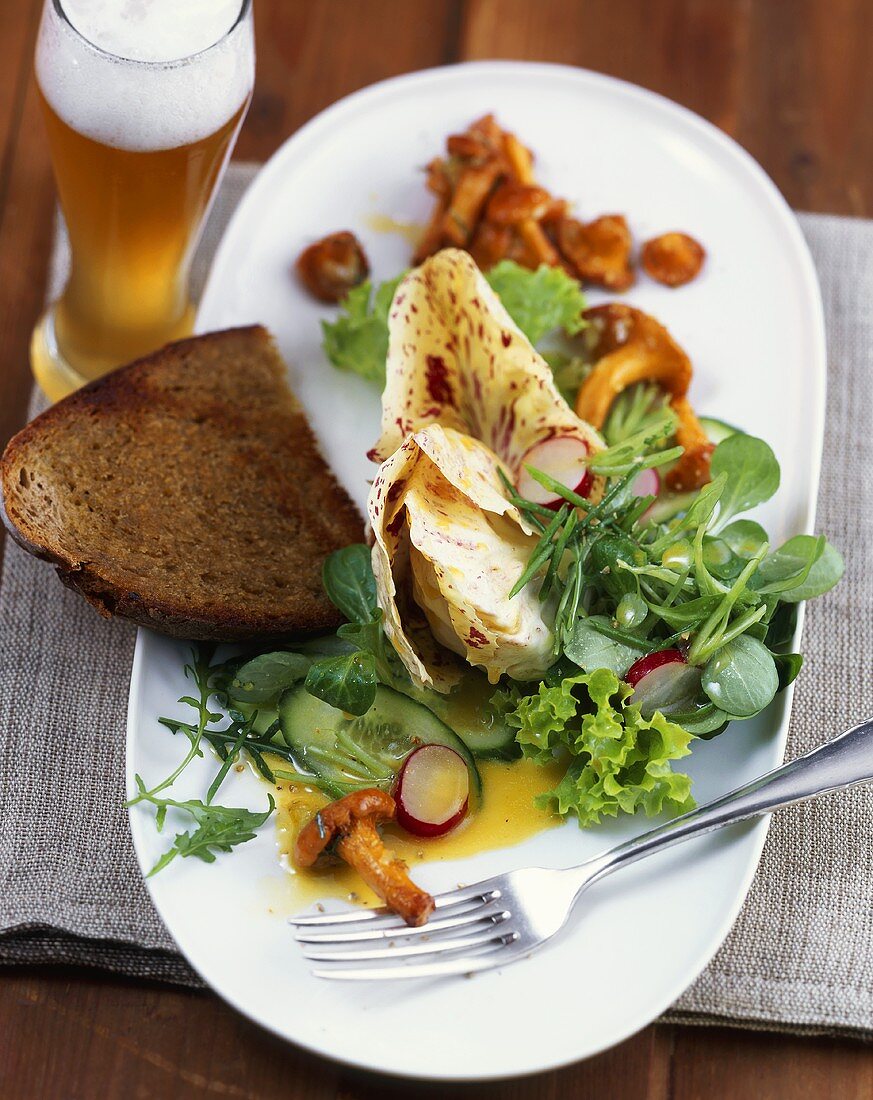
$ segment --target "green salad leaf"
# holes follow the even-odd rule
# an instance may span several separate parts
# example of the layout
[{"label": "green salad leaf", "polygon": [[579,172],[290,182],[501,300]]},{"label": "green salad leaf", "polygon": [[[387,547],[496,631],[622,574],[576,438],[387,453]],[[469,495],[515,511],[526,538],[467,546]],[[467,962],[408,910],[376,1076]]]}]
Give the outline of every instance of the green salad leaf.
[{"label": "green salad leaf", "polygon": [[[712,736],[722,731],[729,720],[756,715],[797,676],[801,666],[799,655],[779,652],[792,641],[796,619],[793,604],[828,591],[840,579],[844,568],[841,556],[822,536],[797,535],[772,552],[762,525],[736,515],[767,500],[779,486],[779,465],[765,442],[738,432],[722,440],[712,455],[713,480],[695,493],[685,496],[675,513],[653,518],[649,498],[635,499],[628,486],[642,469],[671,461],[675,451],[669,444],[674,426],[641,390],[627,404],[613,430],[616,441],[591,464],[606,479],[602,499],[592,504],[535,469],[528,472],[566,502],[548,521],[505,480],[507,496],[540,535],[512,592],[536,584],[540,599],[555,605],[556,659],[568,660],[588,675],[601,668],[622,677],[641,656],[677,648],[683,661],[701,672],[696,698],[673,698],[669,693],[681,679],[666,677],[666,696],[653,680],[641,692],[641,705],[649,715],[654,698],[671,710],[671,721],[693,735]],[[531,720],[524,727],[528,738],[539,729]]]},{"label": "green salad leaf", "polygon": [[260,654],[240,665],[226,689],[228,697],[239,703],[262,704],[274,699],[283,691],[305,677],[313,661],[302,653],[283,651],[274,651]]},{"label": "green salad leaf", "polygon": [[[587,325],[582,316],[587,303],[578,282],[561,268],[544,265],[533,271],[505,259],[484,275],[515,322],[532,343],[536,344],[547,334],[562,329],[569,337],[581,331]],[[367,380],[384,386],[389,339],[388,318],[394,294],[402,278],[403,274],[394,279],[380,284],[374,292],[369,280],[352,289],[341,304],[336,321],[322,321],[323,347],[328,360],[338,368],[352,371]]]},{"label": "green salad leaf", "polygon": [[396,279],[382,283],[374,293],[369,279],[351,290],[343,301],[340,314],[334,322],[322,321],[323,347],[328,358],[334,366],[357,373],[366,380],[385,385],[385,366],[388,350],[388,316],[395,291],[403,277],[402,273]]},{"label": "green salad leaf", "polygon": [[733,517],[770,499],[778,489],[780,482],[780,468],[772,449],[763,440],[738,432],[719,443],[713,453],[711,461],[711,472],[714,483],[724,474],[725,484],[719,496],[719,515],[714,530],[720,529]]},{"label": "green salad leaf", "polygon": [[741,634],[720,648],[704,668],[701,683],[704,692],[715,705],[725,712],[738,717],[749,717],[764,709],[773,699],[779,686],[779,678],[773,656],[763,643],[747,634]]},{"label": "green salad leaf", "polygon": [[543,265],[534,271],[525,268],[510,260],[502,260],[484,275],[507,311],[532,344],[536,345],[544,336],[560,328],[570,337],[581,331],[587,324],[581,315],[587,306],[578,280],[567,274],[562,268]]},{"label": "green salad leaf", "polygon": [[598,823],[603,816],[615,816],[620,812],[632,813],[641,808],[649,817],[667,809],[681,813],[693,807],[690,777],[673,771],[671,762],[688,754],[692,735],[658,712],[650,719],[642,718],[639,708],[629,703],[632,690],[609,669],[602,669],[567,678],[556,686],[540,685],[536,693],[521,697],[507,719],[518,729],[517,738],[524,754],[542,764],[550,761],[561,751],[569,757],[568,770],[555,789],[538,798],[539,804],[564,816],[574,813],[583,827]]},{"label": "green salad leaf", "polygon": [[365,714],[373,704],[376,693],[377,679],[374,656],[370,653],[358,651],[348,655],[326,658],[313,663],[306,676],[305,687],[310,694],[343,711],[358,716]]}]

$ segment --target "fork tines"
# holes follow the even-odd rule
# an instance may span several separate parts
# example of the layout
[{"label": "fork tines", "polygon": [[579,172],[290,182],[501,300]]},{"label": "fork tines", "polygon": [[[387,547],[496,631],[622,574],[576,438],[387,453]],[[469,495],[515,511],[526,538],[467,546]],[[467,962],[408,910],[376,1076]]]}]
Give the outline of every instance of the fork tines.
[{"label": "fork tines", "polygon": [[[307,915],[290,918],[306,958],[321,965],[313,971],[316,976],[352,980],[394,979],[474,972],[495,965],[492,956],[515,943],[520,935],[509,926],[512,914],[499,904],[501,893],[496,889],[484,889],[480,887],[438,895],[435,899],[436,916],[423,926],[410,928],[386,909],[350,913]],[[360,965],[369,962],[382,963],[376,967]]]}]

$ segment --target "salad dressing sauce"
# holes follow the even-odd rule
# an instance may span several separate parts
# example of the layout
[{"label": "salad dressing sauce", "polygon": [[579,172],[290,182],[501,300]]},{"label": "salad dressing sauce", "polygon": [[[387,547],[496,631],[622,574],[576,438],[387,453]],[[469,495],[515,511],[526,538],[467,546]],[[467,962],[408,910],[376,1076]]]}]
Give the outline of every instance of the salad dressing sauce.
[{"label": "salad dressing sauce", "polygon": [[[444,837],[429,839],[414,837],[392,823],[383,830],[386,847],[410,866],[426,861],[446,861],[459,859],[485,850],[511,846],[530,836],[561,823],[558,817],[533,805],[535,796],[555,787],[566,769],[566,764],[540,766],[524,759],[511,763],[483,760],[479,765],[483,783],[483,803],[465,817],[464,821]],[[382,902],[361,880],[355,871],[343,863],[302,871],[293,866],[292,853],[297,834],[316,812],[330,800],[320,791],[304,784],[282,781],[276,787],[278,841],[282,864],[289,873],[289,891],[283,891],[282,907],[293,913],[326,898],[338,898],[366,905],[378,905]]]}]

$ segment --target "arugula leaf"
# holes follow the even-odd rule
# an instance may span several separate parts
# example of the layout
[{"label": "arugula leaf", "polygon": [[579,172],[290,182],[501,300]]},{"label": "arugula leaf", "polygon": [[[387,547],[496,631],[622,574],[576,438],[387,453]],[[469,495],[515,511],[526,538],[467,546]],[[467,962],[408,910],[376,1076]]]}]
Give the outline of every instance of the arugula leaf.
[{"label": "arugula leaf", "polygon": [[771,498],[778,489],[780,482],[780,468],[772,449],[761,439],[738,432],[722,441],[714,450],[711,460],[711,471],[714,482],[722,474],[726,475],[724,488],[719,497],[719,515],[713,531],[717,531],[736,515],[752,508]]},{"label": "arugula leaf", "polygon": [[323,659],[313,664],[306,675],[305,686],[309,693],[338,709],[357,716],[365,714],[373,704],[376,692],[377,680],[375,660],[372,654],[360,651],[348,655]]},{"label": "arugula leaf", "polygon": [[537,344],[546,334],[561,328],[570,336],[579,333],[587,324],[582,315],[587,303],[578,281],[566,273],[562,268],[543,265],[534,271],[524,268],[511,260],[503,260],[492,268],[485,277],[512,318],[532,344]]},{"label": "arugula leaf", "polygon": [[376,585],[372,568],[371,551],[365,544],[351,544],[332,553],[325,559],[322,570],[322,580],[325,592],[331,601],[351,623],[368,624],[379,614]]},{"label": "arugula leaf", "polygon": [[737,717],[751,717],[771,703],[779,686],[779,678],[773,656],[763,643],[747,634],[741,634],[720,648],[708,662],[704,669],[701,684],[704,692],[713,703],[722,710]]},{"label": "arugula leaf", "polygon": [[373,295],[369,279],[352,289],[343,301],[340,315],[335,322],[322,321],[323,347],[328,358],[334,366],[357,373],[366,380],[385,385],[385,366],[388,350],[388,317],[393,296],[402,278],[402,274],[395,279],[381,284]]},{"label": "arugula leaf", "polygon": [[518,729],[517,739],[525,755],[543,763],[553,760],[556,748],[562,748],[572,755],[568,771],[554,790],[539,797],[537,803],[562,815],[574,813],[583,827],[599,822],[602,817],[642,809],[650,816],[669,808],[682,813],[693,806],[689,776],[672,772],[671,761],[688,754],[691,735],[658,712],[649,720],[642,718],[639,708],[627,703],[633,690],[608,669],[602,669],[568,678],[556,686],[540,685],[536,694],[521,698],[507,720]]},{"label": "arugula leaf", "polygon": [[172,845],[158,860],[148,873],[148,877],[155,875],[178,856],[198,858],[207,863],[215,862],[217,852],[230,852],[235,846],[249,841],[256,836],[256,832],[272,814],[276,806],[272,796],[268,795],[268,809],[260,814],[243,808],[207,804],[199,800],[180,801],[159,798],[147,791],[141,778],[137,774],[136,779],[139,797],[157,807],[156,822],[158,831],[162,831],[168,810],[173,808],[188,814],[196,823],[196,830],[177,833]]},{"label": "arugula leaf", "polygon": [[310,658],[295,652],[278,651],[260,654],[240,666],[226,690],[230,698],[241,703],[265,703],[273,699],[284,690],[305,677],[312,662]]},{"label": "arugula leaf", "polygon": [[208,703],[212,691],[211,684],[212,669],[211,660],[215,646],[194,647],[191,663],[184,665],[185,676],[195,681],[198,697],[184,696],[178,700],[194,709],[197,715],[197,724],[173,723],[169,719],[159,718],[159,723],[168,727],[178,726],[189,740],[189,751],[177,767],[162,781],[149,791],[143,787],[141,780],[137,777],[138,793],[125,802],[126,808],[148,800],[153,796],[170,787],[195,758],[204,756],[200,746],[208,726],[222,718],[221,714],[210,711]]}]

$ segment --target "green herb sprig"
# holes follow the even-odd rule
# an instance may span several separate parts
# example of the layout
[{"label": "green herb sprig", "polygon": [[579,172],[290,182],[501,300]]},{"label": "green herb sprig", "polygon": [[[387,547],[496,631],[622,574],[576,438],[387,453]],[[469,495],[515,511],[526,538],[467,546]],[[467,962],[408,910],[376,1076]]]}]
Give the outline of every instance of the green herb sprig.
[{"label": "green herb sprig", "polygon": [[630,497],[630,485],[640,469],[672,462],[680,448],[663,446],[673,429],[670,417],[640,399],[622,425],[629,430],[635,418],[647,422],[644,431],[630,432],[597,456],[591,467],[607,478],[603,497],[596,506],[539,471],[528,470],[535,479],[566,502],[545,524],[540,506],[523,499],[505,478],[506,497],[523,513],[540,536],[511,595],[539,579],[539,595],[544,601],[559,592],[555,622],[556,648],[587,671],[606,666],[621,676],[640,655],[682,645],[688,663],[701,669],[701,707],[706,708],[705,727],[711,730],[731,717],[747,717],[766,707],[777,690],[789,684],[801,666],[799,656],[778,652],[791,632],[785,629],[784,605],[821,594],[835,585],[844,571],[841,557],[823,536],[797,536],[772,552],[761,525],[736,516],[770,498],[779,485],[779,466],[765,442],[738,432],[721,442],[712,456],[713,481],[691,497],[671,520],[660,523],[645,520],[651,500]]},{"label": "green herb sprig", "polygon": [[[275,801],[268,795],[268,809],[262,813],[216,804],[212,801],[232,766],[245,750],[265,777],[274,782],[275,777],[263,757],[266,751],[291,756],[267,739],[254,733],[256,714],[247,719],[240,712],[232,712],[230,725],[223,729],[212,728],[214,724],[224,720],[225,714],[210,708],[209,701],[215,690],[213,680],[217,670],[211,663],[214,647],[204,646],[194,650],[192,661],[184,666],[185,675],[196,685],[196,695],[185,695],[178,701],[194,709],[197,720],[190,723],[160,717],[159,722],[174,733],[182,733],[189,741],[189,749],[178,766],[165,779],[149,789],[140,775],[135,775],[136,793],[125,803],[129,807],[144,803],[156,807],[155,822],[158,832],[162,832],[168,811],[173,809],[192,818],[195,825],[193,829],[177,833],[170,848],[161,856],[149,872],[149,877],[157,873],[178,856],[197,858],[212,863],[218,851],[228,852],[238,845],[253,839],[257,831],[273,813]],[[169,790],[195,758],[202,757],[204,740],[215,749],[221,764],[209,788],[205,802],[197,799],[182,801],[162,796],[162,792]]]}]

